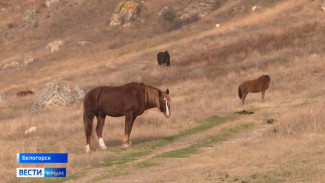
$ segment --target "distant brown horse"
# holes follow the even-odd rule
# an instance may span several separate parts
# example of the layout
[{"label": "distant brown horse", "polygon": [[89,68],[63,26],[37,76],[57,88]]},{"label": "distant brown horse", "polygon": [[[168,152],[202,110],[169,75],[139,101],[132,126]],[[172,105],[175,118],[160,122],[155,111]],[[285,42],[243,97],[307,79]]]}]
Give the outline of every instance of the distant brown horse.
[{"label": "distant brown horse", "polygon": [[264,75],[258,78],[259,79],[245,81],[242,83],[240,85],[238,89],[238,95],[242,102],[243,105],[245,100],[245,99],[248,93],[250,92],[254,93],[261,92],[261,100],[264,101],[265,91],[269,88],[269,84],[271,80],[271,79],[268,75]]},{"label": "distant brown horse", "polygon": [[24,97],[28,95],[34,95],[34,92],[30,90],[26,90],[28,91],[21,91],[17,92],[16,96],[19,97]]},{"label": "distant brown horse", "polygon": [[86,152],[90,152],[90,138],[92,130],[92,125],[95,115],[98,120],[96,130],[98,136],[100,149],[105,149],[107,148],[102,137],[102,131],[105,121],[106,116],[118,117],[125,116],[125,122],[124,135],[122,147],[126,148],[130,147],[129,139],[133,124],[137,116],[141,115],[146,110],[151,108],[158,107],[162,113],[164,113],[166,118],[170,117],[170,105],[169,90],[167,89],[165,93],[156,88],[142,83],[136,83],[132,82],[121,86],[102,86],[94,88],[87,93],[84,99],[84,122],[86,137]]}]

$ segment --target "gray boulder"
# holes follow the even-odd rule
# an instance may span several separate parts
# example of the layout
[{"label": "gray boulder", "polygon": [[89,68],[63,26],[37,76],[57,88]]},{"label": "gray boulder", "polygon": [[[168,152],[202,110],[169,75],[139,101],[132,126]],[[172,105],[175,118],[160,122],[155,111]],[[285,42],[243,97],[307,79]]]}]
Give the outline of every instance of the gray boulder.
[{"label": "gray boulder", "polygon": [[63,106],[71,106],[80,102],[81,102],[84,96],[84,91],[79,88],[72,85],[71,83],[66,81],[59,78],[60,79],[56,79],[51,82],[47,83],[40,92],[36,98],[32,106],[32,112],[38,112],[43,111],[47,109],[51,109],[56,108]]}]

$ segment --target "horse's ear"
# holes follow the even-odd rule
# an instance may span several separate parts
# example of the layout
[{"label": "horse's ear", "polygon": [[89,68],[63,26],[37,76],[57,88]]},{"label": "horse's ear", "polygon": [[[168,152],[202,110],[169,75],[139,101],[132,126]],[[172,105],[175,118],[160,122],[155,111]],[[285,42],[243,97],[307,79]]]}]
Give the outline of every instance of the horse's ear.
[{"label": "horse's ear", "polygon": [[169,94],[169,89],[168,90],[167,88],[166,93]]}]

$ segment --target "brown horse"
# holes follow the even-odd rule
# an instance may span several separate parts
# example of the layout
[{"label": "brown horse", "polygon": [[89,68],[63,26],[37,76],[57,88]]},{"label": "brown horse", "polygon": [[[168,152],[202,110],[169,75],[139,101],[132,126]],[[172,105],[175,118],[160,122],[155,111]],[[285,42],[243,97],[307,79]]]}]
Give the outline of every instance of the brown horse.
[{"label": "brown horse", "polygon": [[243,105],[245,100],[245,99],[248,93],[250,92],[254,93],[261,92],[261,100],[264,101],[265,91],[265,90],[269,88],[269,84],[271,80],[271,79],[268,75],[264,75],[258,78],[259,79],[245,81],[242,83],[240,85],[238,89],[238,95],[242,102]]},{"label": "brown horse", "polygon": [[16,96],[19,97],[24,97],[28,95],[34,95],[34,92],[30,90],[26,90],[28,91],[21,91],[17,92]]},{"label": "brown horse", "polygon": [[158,107],[162,113],[164,113],[166,118],[170,117],[170,103],[169,92],[168,88],[165,93],[158,89],[143,83],[136,83],[132,82],[121,86],[102,86],[94,88],[87,93],[84,99],[84,122],[86,137],[86,152],[90,152],[90,138],[92,130],[92,125],[94,117],[96,116],[97,122],[96,132],[99,140],[100,149],[105,149],[107,148],[102,137],[102,131],[105,121],[106,116],[118,117],[125,116],[125,122],[124,135],[122,147],[126,148],[130,147],[129,139],[133,124],[137,116],[141,115],[146,110],[151,108]]}]

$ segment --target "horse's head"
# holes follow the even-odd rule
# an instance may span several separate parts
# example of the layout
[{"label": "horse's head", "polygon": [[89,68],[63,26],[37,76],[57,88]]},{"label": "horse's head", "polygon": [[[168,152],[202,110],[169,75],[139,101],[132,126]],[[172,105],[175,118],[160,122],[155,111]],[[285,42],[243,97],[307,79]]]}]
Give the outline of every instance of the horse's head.
[{"label": "horse's head", "polygon": [[167,88],[166,92],[163,92],[159,91],[159,96],[160,110],[163,114],[164,113],[166,118],[170,117],[171,113],[170,112],[170,104],[169,91]]}]

